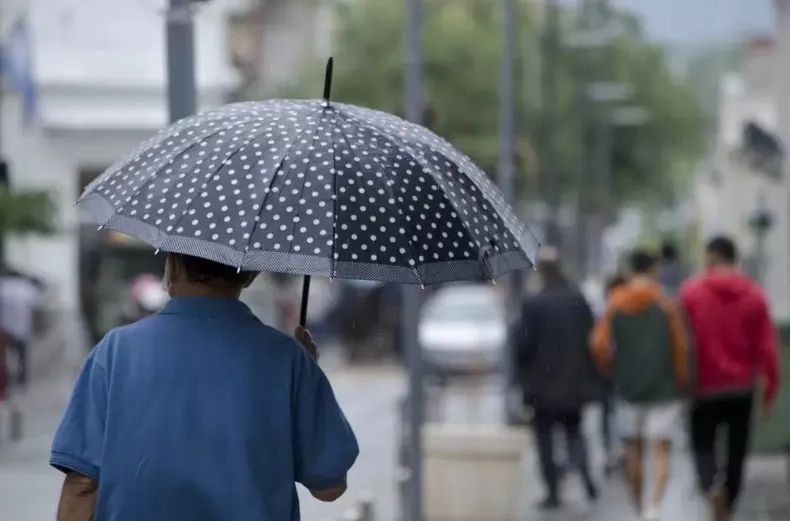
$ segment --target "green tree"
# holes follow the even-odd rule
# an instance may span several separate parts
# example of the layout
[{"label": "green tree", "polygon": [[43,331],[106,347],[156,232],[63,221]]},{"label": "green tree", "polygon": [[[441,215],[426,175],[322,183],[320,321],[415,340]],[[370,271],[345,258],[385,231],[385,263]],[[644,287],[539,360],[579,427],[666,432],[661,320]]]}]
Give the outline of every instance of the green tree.
[{"label": "green tree", "polygon": [[[647,42],[638,21],[622,13],[613,13],[624,31],[603,57],[597,52],[562,49],[558,58],[558,123],[557,128],[558,164],[552,170],[558,172],[563,193],[592,189],[585,167],[592,160],[582,147],[584,122],[578,101],[585,86],[592,79],[624,81],[635,89],[632,101],[650,112],[650,122],[640,129],[616,129],[613,150],[613,193],[618,200],[670,198],[682,179],[689,175],[702,145],[701,113],[693,91],[670,72],[662,49]],[[428,126],[466,152],[488,173],[495,174],[499,146],[498,119],[501,20],[495,3],[488,0],[424,0],[424,68]],[[338,3],[333,98],[401,114],[404,65],[404,2],[384,2],[373,0],[357,0]],[[517,77],[517,164],[521,194],[531,198],[537,193],[541,161],[540,51],[541,13],[530,1],[519,2]],[[322,66],[315,64],[312,71],[288,94],[315,97],[320,94]],[[572,12],[563,12],[563,26],[572,25]],[[593,72],[586,79],[578,72],[582,70]]]},{"label": "green tree", "polygon": [[7,187],[0,184],[0,242],[5,237],[11,234],[21,234],[34,233],[45,234],[54,232],[54,224],[55,207],[50,197],[47,193],[39,191],[12,191]]}]

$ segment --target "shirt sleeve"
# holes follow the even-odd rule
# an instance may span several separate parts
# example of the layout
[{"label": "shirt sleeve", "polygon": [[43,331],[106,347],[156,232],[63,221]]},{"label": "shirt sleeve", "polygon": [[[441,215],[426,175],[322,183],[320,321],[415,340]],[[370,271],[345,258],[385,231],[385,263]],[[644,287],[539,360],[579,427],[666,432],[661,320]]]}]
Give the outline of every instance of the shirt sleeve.
[{"label": "shirt sleeve", "polygon": [[104,369],[96,360],[97,347],[91,353],[85,362],[79,374],[68,405],[57,431],[53,442],[50,460],[52,466],[64,472],[77,472],[98,482],[101,465],[106,414],[107,396],[106,374]]},{"label": "shirt sleeve", "polygon": [[357,458],[359,450],[356,438],[337,401],[331,386],[322,370],[304,353],[300,353],[298,364],[299,368],[296,384],[294,446],[295,480],[312,491],[325,490],[343,484],[349,470]]}]

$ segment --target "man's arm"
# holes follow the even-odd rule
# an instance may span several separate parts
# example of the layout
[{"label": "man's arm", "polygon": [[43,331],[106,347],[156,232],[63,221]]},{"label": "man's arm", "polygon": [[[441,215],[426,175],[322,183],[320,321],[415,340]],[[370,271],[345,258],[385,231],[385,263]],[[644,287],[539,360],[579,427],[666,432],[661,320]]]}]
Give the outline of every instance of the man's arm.
[{"label": "man's arm", "polygon": [[672,361],[675,374],[679,389],[684,392],[689,390],[689,355],[688,342],[684,319],[678,307],[672,302],[668,300],[664,302],[663,307],[668,316],[669,322],[671,347],[672,351]]},{"label": "man's arm", "polygon": [[598,321],[593,329],[590,343],[590,347],[593,358],[600,371],[606,375],[611,375],[612,359],[612,345],[611,322],[614,311],[614,307],[610,304],[604,314]]},{"label": "man's arm", "polygon": [[90,478],[74,472],[71,472],[66,475],[62,488],[57,515],[57,521],[91,521],[94,513],[98,487],[96,483]]},{"label": "man's arm", "polygon": [[337,402],[327,378],[314,361],[317,359],[318,351],[310,335],[303,327],[296,329],[295,335],[304,348],[307,356],[303,354],[299,357],[294,410],[294,441],[295,481],[305,486],[316,499],[326,502],[335,501],[343,495],[347,488],[347,473],[358,456],[359,448],[353,432]]},{"label": "man's arm", "polygon": [[762,375],[764,379],[764,393],[763,397],[764,411],[766,415],[770,413],[778,392],[780,379],[779,346],[776,329],[773,324],[767,304],[762,298],[758,310],[758,316],[755,322],[757,340],[758,358]]},{"label": "man's arm", "polygon": [[323,502],[333,502],[343,496],[347,489],[347,482],[346,478],[343,478],[342,483],[332,488],[321,490],[311,490],[310,492],[313,497]]}]

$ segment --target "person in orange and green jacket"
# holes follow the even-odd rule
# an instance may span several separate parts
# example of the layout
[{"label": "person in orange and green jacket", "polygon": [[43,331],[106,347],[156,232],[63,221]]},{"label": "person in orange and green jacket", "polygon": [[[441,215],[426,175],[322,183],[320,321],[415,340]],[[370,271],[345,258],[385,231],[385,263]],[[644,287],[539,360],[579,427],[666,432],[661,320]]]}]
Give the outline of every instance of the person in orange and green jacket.
[{"label": "person in orange and green jacket", "polygon": [[[674,436],[682,427],[684,409],[682,401],[688,385],[688,366],[687,343],[683,319],[677,306],[663,292],[657,280],[658,264],[656,257],[643,249],[631,253],[630,264],[632,275],[627,283],[613,291],[609,298],[606,311],[594,328],[591,345],[594,357],[601,370],[612,377],[618,398],[618,421],[620,432],[625,442],[626,476],[635,506],[641,512],[645,520],[654,521],[660,519],[660,508],[668,480],[671,448]],[[647,508],[642,508],[643,486],[643,460],[648,447],[653,453],[654,486]]]}]

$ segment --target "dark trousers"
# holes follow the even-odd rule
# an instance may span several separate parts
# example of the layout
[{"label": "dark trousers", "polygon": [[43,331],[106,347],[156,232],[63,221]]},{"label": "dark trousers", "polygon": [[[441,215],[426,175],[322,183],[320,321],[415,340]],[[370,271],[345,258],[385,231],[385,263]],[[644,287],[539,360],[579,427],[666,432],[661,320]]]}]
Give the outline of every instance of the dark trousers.
[{"label": "dark trousers", "polygon": [[[748,451],[752,420],[752,392],[744,394],[700,400],[694,404],[691,417],[692,442],[699,483],[704,492],[710,491],[713,486],[719,484],[718,478],[723,469],[723,485],[729,510],[733,511],[739,494],[741,490],[745,461]],[[717,448],[726,434],[725,465],[721,464]]]},{"label": "dark trousers", "polygon": [[555,456],[554,435],[554,426],[562,427],[566,438],[570,463],[578,469],[588,491],[594,488],[589,469],[586,446],[581,430],[581,414],[580,410],[570,411],[558,411],[539,408],[535,410],[534,423],[537,440],[541,473],[550,497],[557,498],[559,493],[558,487],[561,472]]},{"label": "dark trousers", "polygon": [[613,426],[615,411],[615,406],[616,398],[613,389],[607,389],[600,402],[601,406],[601,433],[604,451],[607,458],[611,453],[614,443],[614,437]]}]

